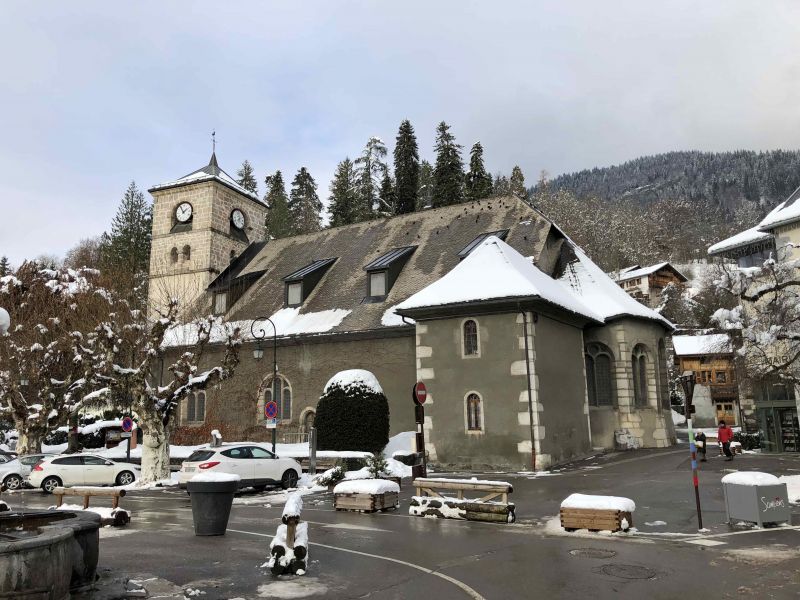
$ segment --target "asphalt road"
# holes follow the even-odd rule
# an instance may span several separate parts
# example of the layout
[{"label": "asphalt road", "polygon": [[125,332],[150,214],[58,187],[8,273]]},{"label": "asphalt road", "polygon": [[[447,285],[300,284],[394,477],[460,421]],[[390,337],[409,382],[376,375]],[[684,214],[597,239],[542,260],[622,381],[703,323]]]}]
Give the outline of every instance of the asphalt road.
[{"label": "asphalt road", "polygon": [[[701,483],[704,524],[712,531],[698,535],[687,449],[661,451],[637,451],[582,461],[550,475],[490,473],[490,478],[512,481],[519,522],[506,525],[415,518],[407,515],[408,497],[414,492],[407,484],[402,491],[400,511],[374,515],[334,512],[330,494],[306,495],[303,519],[309,521],[311,546],[309,572],[303,577],[273,579],[265,567],[267,547],[281,516],[283,493],[242,494],[233,508],[227,535],[216,539],[193,536],[190,501],[186,493],[175,490],[130,493],[121,504],[132,512],[132,523],[125,529],[105,528],[101,533],[102,590],[94,597],[111,599],[125,577],[139,581],[153,597],[218,599],[249,598],[627,598],[670,599],[688,596],[700,598],[800,598],[800,509],[791,526],[769,529],[732,528],[726,524],[720,479],[727,469],[762,470],[778,474],[800,474],[800,457],[744,455],[729,463],[715,457],[703,465]],[[561,499],[574,492],[628,496],[636,501],[635,534],[563,533],[555,520]],[[45,507],[53,500],[34,490],[9,496],[11,507]]]}]

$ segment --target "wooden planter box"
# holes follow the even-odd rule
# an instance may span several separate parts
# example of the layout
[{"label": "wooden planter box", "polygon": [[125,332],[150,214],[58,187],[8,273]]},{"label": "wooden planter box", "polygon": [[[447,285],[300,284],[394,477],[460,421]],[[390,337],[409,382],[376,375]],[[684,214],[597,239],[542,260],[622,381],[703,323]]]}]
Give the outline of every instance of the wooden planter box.
[{"label": "wooden planter box", "polygon": [[396,492],[387,492],[380,494],[354,493],[334,493],[334,506],[336,510],[368,512],[385,511],[391,509],[396,509],[399,505],[399,494]]},{"label": "wooden planter box", "polygon": [[[567,531],[574,531],[578,529],[587,529],[591,531],[596,531],[609,530],[613,532],[626,530],[633,526],[632,514],[629,512],[614,510],[592,509],[562,508],[560,510],[561,526]],[[627,520],[627,527],[623,530],[622,523],[623,518]]]}]

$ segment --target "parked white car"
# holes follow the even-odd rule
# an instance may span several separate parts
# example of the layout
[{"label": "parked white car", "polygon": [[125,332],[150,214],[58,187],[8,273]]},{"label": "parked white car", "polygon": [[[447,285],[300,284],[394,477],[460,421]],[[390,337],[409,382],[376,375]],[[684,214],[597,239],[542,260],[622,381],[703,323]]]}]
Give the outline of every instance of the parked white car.
[{"label": "parked white car", "polygon": [[136,480],[139,468],[129,463],[118,463],[100,456],[85,454],[74,454],[49,457],[33,467],[28,480],[33,487],[41,487],[46,493],[52,493],[55,488],[61,486],[67,487],[82,485],[128,485]]},{"label": "parked white car", "polygon": [[298,480],[302,473],[301,465],[295,459],[278,457],[266,447],[255,443],[227,443],[217,447],[209,446],[195,451],[183,462],[179,477],[179,484],[183,489],[192,477],[199,473],[209,472],[235,474],[241,476],[240,487],[253,487],[261,491],[269,485],[280,485],[285,489],[296,487]]},{"label": "parked white car", "polygon": [[16,490],[25,486],[28,478],[34,466],[46,458],[55,455],[49,454],[33,454],[19,457],[4,463],[0,464],[0,482],[9,490]]}]

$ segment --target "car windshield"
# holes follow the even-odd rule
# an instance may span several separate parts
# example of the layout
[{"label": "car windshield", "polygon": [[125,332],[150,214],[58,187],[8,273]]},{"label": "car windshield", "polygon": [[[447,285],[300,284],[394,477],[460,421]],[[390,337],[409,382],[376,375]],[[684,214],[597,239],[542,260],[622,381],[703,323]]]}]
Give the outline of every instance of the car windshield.
[{"label": "car windshield", "polygon": [[186,460],[186,462],[197,462],[206,461],[214,455],[214,451],[204,450],[195,450]]}]

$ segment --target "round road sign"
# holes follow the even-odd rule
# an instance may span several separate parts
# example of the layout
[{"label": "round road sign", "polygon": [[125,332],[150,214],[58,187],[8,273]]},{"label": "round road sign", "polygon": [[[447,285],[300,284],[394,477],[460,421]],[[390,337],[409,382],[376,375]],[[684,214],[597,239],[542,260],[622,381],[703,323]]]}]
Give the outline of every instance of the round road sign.
[{"label": "round road sign", "polygon": [[131,417],[124,417],[122,421],[122,428],[124,432],[130,432],[133,430],[134,422]]},{"label": "round road sign", "polygon": [[270,401],[265,404],[264,412],[266,419],[273,419],[277,418],[278,411],[278,407],[276,401]]},{"label": "round road sign", "polygon": [[423,405],[426,401],[427,397],[427,391],[426,387],[424,383],[420,381],[415,384],[413,388],[413,398],[415,403],[419,405]]}]

